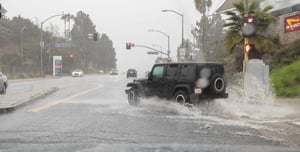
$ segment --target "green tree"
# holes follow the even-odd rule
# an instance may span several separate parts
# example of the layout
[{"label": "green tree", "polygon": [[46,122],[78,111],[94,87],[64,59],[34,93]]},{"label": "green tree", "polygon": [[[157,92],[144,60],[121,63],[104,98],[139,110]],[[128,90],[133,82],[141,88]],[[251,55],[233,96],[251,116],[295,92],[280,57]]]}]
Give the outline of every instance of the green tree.
[{"label": "green tree", "polygon": [[103,34],[99,40],[97,44],[97,55],[95,55],[95,63],[97,63],[97,69],[99,70],[103,70],[106,72],[112,69],[115,69],[116,67],[116,55],[115,50],[113,46],[113,43],[106,34]]},{"label": "green tree", "polygon": [[116,68],[116,55],[115,50],[113,46],[113,43],[106,34],[102,34],[101,38],[100,38],[96,41],[94,41],[88,37],[88,35],[96,32],[96,28],[89,16],[89,15],[81,11],[77,13],[77,14],[73,19],[75,23],[74,24],[71,32],[72,38],[72,47],[78,62],[86,67],[91,67],[98,70],[104,70],[106,71],[111,69]]},{"label": "green tree", "polygon": [[[27,73],[31,72],[33,73],[39,71],[40,60],[39,52],[40,30],[38,26],[34,25],[32,21],[24,18],[20,16],[18,16],[11,19],[7,18],[2,18],[0,21],[1,30],[0,31],[0,47],[1,51],[0,60],[0,68],[9,75],[11,75],[15,65],[17,74],[20,72],[24,72]],[[21,32],[24,27],[23,38],[24,43],[23,50],[24,55],[23,60],[24,61],[21,66],[21,52],[20,50]],[[45,34],[45,38],[46,36],[48,34]]]},{"label": "green tree", "polygon": [[206,16],[202,16],[200,22],[196,22],[196,26],[195,27],[192,31],[192,36],[193,34],[195,41],[196,39],[196,45],[195,47],[199,48],[202,53],[203,54],[199,53],[197,55],[199,59],[200,59],[203,55],[206,60],[213,61],[220,61],[221,57],[222,59],[223,57],[226,52],[224,49],[223,45],[224,39],[224,32],[223,27],[224,21],[221,16],[220,14],[215,14],[210,17],[210,18]]},{"label": "green tree", "polygon": [[[271,26],[276,20],[276,18],[272,16],[269,12],[273,7],[271,6],[266,6],[265,8],[261,9],[259,6],[259,2],[252,2],[248,7],[249,14],[252,14],[256,16],[256,36],[251,38],[250,37],[250,42],[255,44],[257,51],[261,54],[274,52],[278,47],[278,41],[279,41],[278,37],[275,33],[271,27]],[[241,34],[241,30],[244,23],[245,10],[243,1],[239,1],[241,2],[235,3],[233,4],[236,10],[234,11],[227,11],[225,14],[229,16],[228,21],[224,26],[227,30],[225,38],[225,48],[231,53],[232,53],[235,47],[238,46],[243,46],[244,44],[244,39],[242,35]]]},{"label": "green tree", "polygon": [[92,55],[92,52],[95,51],[95,46],[94,42],[90,39],[88,37],[89,34],[97,32],[96,31],[96,27],[93,23],[88,14],[83,13],[85,12],[79,11],[73,20],[74,20],[74,24],[71,32],[72,38],[72,45],[80,63],[82,63],[86,66],[88,66]]},{"label": "green tree", "polygon": [[205,15],[207,11],[208,10],[209,10],[212,5],[212,0],[194,0],[195,5],[197,10],[202,14]]},{"label": "green tree", "polygon": [[206,15],[212,5],[212,1],[210,0],[194,0],[195,6],[198,11],[202,14],[202,16],[199,22],[197,21],[195,26],[192,31],[192,36],[193,34],[195,41],[196,39],[196,43],[195,47],[200,49],[200,50],[196,55],[196,59],[200,59],[204,57],[206,60],[213,61],[220,61],[223,57],[225,53],[222,52],[224,52],[223,48],[224,34],[223,29],[224,19],[223,21],[221,14]]}]

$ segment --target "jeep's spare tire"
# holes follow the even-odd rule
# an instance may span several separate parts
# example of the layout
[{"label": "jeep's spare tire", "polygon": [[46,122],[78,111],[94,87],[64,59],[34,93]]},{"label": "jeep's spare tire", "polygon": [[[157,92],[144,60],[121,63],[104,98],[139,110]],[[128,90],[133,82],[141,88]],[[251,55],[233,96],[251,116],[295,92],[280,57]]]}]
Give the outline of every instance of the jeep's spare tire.
[{"label": "jeep's spare tire", "polygon": [[219,94],[225,93],[225,83],[224,79],[221,75],[217,74],[213,76],[211,80],[212,80],[210,85],[213,92]]}]

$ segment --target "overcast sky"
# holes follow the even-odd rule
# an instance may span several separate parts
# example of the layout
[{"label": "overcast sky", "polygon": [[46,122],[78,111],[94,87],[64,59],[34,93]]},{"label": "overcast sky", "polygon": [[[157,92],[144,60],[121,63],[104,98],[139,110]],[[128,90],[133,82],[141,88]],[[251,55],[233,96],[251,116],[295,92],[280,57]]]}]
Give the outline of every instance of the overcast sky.
[{"label": "overcast sky", "polygon": [[[175,10],[180,13],[184,14],[184,37],[187,38],[192,39],[190,32],[193,24],[200,20],[200,13],[195,9],[194,0],[0,0],[2,4],[8,11],[6,15],[10,18],[20,15],[25,18],[29,18],[35,23],[39,23],[49,17],[56,14],[65,13],[75,14],[81,10],[89,15],[96,26],[96,30],[100,33],[105,33],[112,39],[117,55],[117,61],[118,69],[122,72],[126,71],[129,68],[135,68],[142,73],[147,70],[153,65],[156,55],[147,55],[147,49],[137,47],[130,50],[125,50],[125,42],[132,42],[136,44],[153,47],[152,44],[161,45],[165,52],[167,49],[167,37],[161,34],[154,32],[148,32],[149,29],[159,30],[162,31],[170,36],[170,44],[171,56],[175,58],[176,56],[176,49],[181,41],[181,18],[180,16],[170,12],[163,13],[161,10],[166,9],[170,9]],[[63,26],[63,21],[56,18],[57,19],[52,19],[45,23],[44,26],[48,27],[51,23],[57,25],[62,32]],[[213,0],[214,7],[211,9],[210,14],[214,12],[214,10],[225,0]]]}]

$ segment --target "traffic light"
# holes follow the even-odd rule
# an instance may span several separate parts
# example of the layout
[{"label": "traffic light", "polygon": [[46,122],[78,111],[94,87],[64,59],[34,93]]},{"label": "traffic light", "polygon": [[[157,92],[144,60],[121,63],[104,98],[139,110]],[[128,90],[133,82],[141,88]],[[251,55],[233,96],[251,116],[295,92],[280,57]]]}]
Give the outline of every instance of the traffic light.
[{"label": "traffic light", "polygon": [[252,16],[248,15],[250,16],[245,17],[245,23],[250,24],[254,24],[254,16]]},{"label": "traffic light", "polygon": [[167,57],[167,62],[172,62],[172,58],[171,57]]},{"label": "traffic light", "polygon": [[245,53],[249,54],[250,52],[254,52],[255,50],[255,44],[246,44],[245,46],[245,50],[244,48]]},{"label": "traffic light", "polygon": [[94,32],[96,33],[93,33],[93,40],[96,41],[98,40],[98,32]]},{"label": "traffic light", "polygon": [[132,45],[132,43],[127,42],[126,45],[126,49],[129,50],[131,49]]},{"label": "traffic light", "polygon": [[252,15],[247,15],[249,16],[244,17],[244,24],[242,28],[242,33],[244,37],[252,37],[256,35],[256,16]]},{"label": "traffic light", "polygon": [[71,63],[75,62],[74,61],[74,54],[69,54],[69,58]]}]

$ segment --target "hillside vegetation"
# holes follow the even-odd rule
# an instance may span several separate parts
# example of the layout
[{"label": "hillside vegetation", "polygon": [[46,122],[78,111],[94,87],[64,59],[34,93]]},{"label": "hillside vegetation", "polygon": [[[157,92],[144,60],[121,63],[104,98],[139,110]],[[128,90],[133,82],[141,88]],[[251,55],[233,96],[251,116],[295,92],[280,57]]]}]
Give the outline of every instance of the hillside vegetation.
[{"label": "hillside vegetation", "polygon": [[285,65],[276,69],[274,69],[271,73],[271,81],[275,90],[276,94],[279,96],[286,96],[290,97],[295,96],[300,96],[300,59],[288,65]]}]

